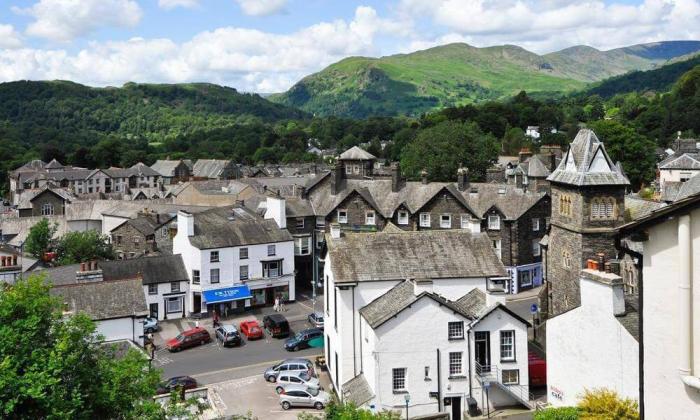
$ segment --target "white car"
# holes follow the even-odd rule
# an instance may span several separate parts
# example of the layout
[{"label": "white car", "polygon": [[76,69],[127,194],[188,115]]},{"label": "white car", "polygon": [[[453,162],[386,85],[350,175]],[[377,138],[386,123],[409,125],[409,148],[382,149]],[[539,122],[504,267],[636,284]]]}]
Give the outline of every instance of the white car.
[{"label": "white car", "polygon": [[312,376],[307,372],[294,372],[288,373],[281,373],[277,379],[277,383],[276,390],[278,394],[282,393],[290,384],[304,386],[308,389],[319,390],[321,389],[320,382],[318,378]]}]

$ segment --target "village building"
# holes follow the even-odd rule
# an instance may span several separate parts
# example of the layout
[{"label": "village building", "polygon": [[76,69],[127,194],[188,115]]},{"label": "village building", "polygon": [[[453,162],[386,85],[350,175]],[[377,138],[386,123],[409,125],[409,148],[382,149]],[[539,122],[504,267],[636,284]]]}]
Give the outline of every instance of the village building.
[{"label": "village building", "polygon": [[163,184],[168,185],[188,181],[192,175],[192,165],[181,159],[179,160],[157,160],[150,168],[160,174]]},{"label": "village building", "polygon": [[700,149],[698,140],[694,139],[681,139],[679,138],[675,140],[672,153],[668,156],[658,163],[658,182],[661,193],[664,194],[667,188],[675,189],[679,187],[675,184],[681,184],[688,181],[700,172]]},{"label": "village building", "polygon": [[256,194],[256,191],[248,184],[235,180],[216,180],[189,181],[179,185],[170,190],[174,203],[184,205],[193,205],[219,207],[235,205],[237,202],[244,201]]},{"label": "village building", "polygon": [[54,188],[48,186],[36,189],[24,190],[19,195],[19,202],[17,208],[19,217],[46,216],[58,216],[65,215],[65,209],[68,204],[76,199],[69,190],[61,188]]},{"label": "village building", "polygon": [[237,179],[241,177],[238,166],[232,160],[203,159],[199,159],[194,164],[192,170],[192,176],[196,179],[202,180],[205,179],[228,180],[233,179]]},{"label": "village building", "polygon": [[137,218],[129,219],[113,229],[110,233],[111,242],[115,253],[118,259],[127,259],[160,253],[172,254],[172,238],[176,232],[175,219],[175,213],[167,214],[161,214],[147,211],[139,212]]}]

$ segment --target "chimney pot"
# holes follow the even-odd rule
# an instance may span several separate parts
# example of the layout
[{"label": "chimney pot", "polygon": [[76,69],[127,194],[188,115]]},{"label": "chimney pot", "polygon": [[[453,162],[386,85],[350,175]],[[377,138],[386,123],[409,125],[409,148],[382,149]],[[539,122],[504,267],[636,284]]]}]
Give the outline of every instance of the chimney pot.
[{"label": "chimney pot", "polygon": [[82,272],[86,271],[86,265],[83,261],[81,264],[80,262],[80,271]]},{"label": "chimney pot", "polygon": [[458,189],[461,191],[465,191],[468,187],[469,189],[469,179],[468,175],[469,171],[468,168],[462,167],[460,167],[457,172],[458,176]]},{"label": "chimney pot", "polygon": [[428,184],[428,173],[426,169],[423,169],[421,172],[421,180],[422,184]]},{"label": "chimney pot", "polygon": [[397,192],[400,190],[401,184],[401,179],[400,164],[397,162],[393,162],[391,165],[392,188],[392,192]]}]

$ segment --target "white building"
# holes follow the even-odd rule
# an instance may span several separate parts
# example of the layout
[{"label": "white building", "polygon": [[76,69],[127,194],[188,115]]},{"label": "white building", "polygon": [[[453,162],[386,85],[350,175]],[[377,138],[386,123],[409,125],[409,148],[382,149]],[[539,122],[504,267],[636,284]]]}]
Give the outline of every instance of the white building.
[{"label": "white building", "polygon": [[342,234],[336,225],[331,228],[324,269],[325,295],[325,345],[326,361],[333,386],[344,399],[378,410],[405,410],[405,396],[410,396],[409,407],[410,416],[448,411],[455,418],[461,418],[461,413],[466,410],[468,397],[472,397],[481,408],[486,406],[486,395],[482,391],[482,381],[492,382],[489,401],[491,406],[529,404],[527,361],[527,323],[504,307],[502,283],[494,280],[507,274],[485,234],[462,231],[402,231],[390,224],[385,232]]},{"label": "white building", "polygon": [[528,126],[526,129],[525,135],[534,139],[539,139],[540,137],[539,126]]},{"label": "white building", "polygon": [[622,397],[639,401],[639,357],[637,295],[624,296],[622,277],[615,274],[586,269],[581,272],[581,306],[547,320],[547,370],[548,402],[555,406],[575,406],[586,389],[607,388],[617,392]]},{"label": "white building", "polygon": [[217,311],[222,314],[239,311],[251,306],[272,304],[276,296],[289,301],[295,300],[294,240],[286,228],[285,204],[283,199],[268,198],[266,220],[244,207],[222,207],[195,214],[179,211],[177,219],[178,231],[173,240],[173,253],[181,255],[190,280],[187,302],[188,312],[196,313]]}]

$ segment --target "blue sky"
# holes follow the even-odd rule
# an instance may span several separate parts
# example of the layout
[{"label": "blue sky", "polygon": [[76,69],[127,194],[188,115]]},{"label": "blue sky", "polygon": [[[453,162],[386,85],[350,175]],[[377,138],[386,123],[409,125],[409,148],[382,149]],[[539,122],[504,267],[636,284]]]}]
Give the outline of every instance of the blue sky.
[{"label": "blue sky", "polygon": [[377,56],[412,51],[452,42],[465,42],[478,47],[510,43],[541,54],[574,45],[584,44],[603,49],[663,40],[700,38],[700,0],[609,0],[605,1],[535,0],[391,0],[385,1],[301,0],[3,0],[0,4],[0,81],[24,79],[66,79],[97,86],[120,85],[127,81],[168,83],[192,81],[204,81],[229,85],[245,91],[270,92],[285,90],[301,78],[347,56],[356,55]]}]

